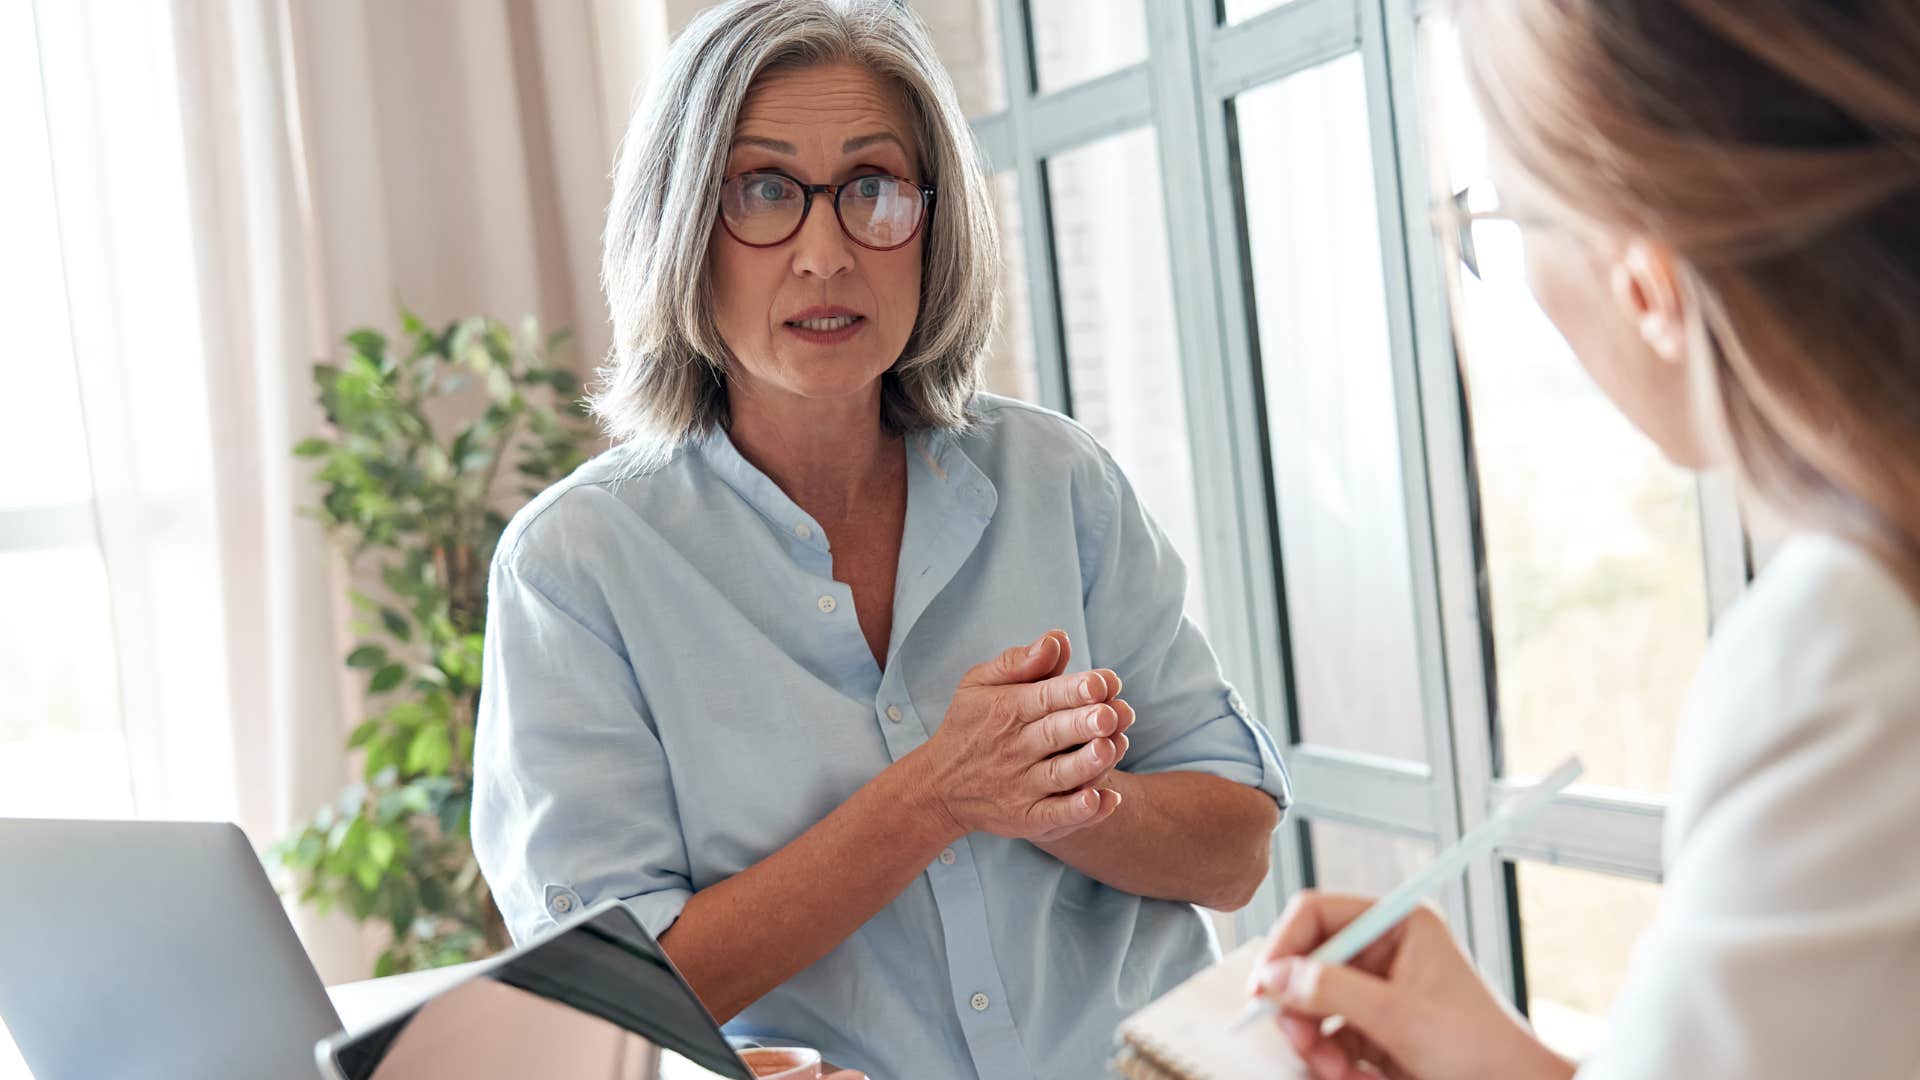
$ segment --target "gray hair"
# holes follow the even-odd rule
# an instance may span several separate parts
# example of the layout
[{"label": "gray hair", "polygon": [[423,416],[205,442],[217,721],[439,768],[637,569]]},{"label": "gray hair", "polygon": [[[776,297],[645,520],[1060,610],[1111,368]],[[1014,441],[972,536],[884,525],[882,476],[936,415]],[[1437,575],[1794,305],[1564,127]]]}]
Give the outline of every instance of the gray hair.
[{"label": "gray hair", "polygon": [[611,309],[614,342],[590,402],[613,440],[636,447],[643,464],[659,464],[681,446],[727,421],[726,373],[733,360],[716,327],[707,257],[720,186],[740,110],[754,81],[765,71],[834,62],[852,62],[895,84],[905,94],[924,181],[938,186],[924,241],[921,299],[915,327],[899,359],[883,377],[882,421],[891,432],[969,427],[968,405],[979,383],[980,358],[993,327],[999,264],[998,240],[977,149],[952,85],[920,20],[896,0],[730,0],[700,14],[674,42],[622,142],[604,240],[602,281]]}]

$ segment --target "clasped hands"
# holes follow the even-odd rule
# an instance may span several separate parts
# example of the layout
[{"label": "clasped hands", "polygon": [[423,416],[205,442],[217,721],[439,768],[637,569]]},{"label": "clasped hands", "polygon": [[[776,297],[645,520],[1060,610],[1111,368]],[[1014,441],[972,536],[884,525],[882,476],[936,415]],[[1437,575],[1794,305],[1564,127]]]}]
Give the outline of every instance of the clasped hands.
[{"label": "clasped hands", "polygon": [[961,680],[939,729],[914,755],[923,769],[931,811],[946,831],[957,838],[976,831],[1045,843],[1104,822],[1120,808],[1121,794],[1105,784],[1130,747],[1126,732],[1136,719],[1132,707],[1119,698],[1121,679],[1106,668],[1064,675],[1073,651],[1066,632],[1053,629],[1030,645],[1017,646],[970,670]]}]

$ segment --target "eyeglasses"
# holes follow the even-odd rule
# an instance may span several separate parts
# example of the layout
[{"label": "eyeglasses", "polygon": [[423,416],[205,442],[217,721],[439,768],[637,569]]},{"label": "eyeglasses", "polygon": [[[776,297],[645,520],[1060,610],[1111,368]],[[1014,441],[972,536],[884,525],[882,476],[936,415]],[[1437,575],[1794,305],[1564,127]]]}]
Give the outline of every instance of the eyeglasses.
[{"label": "eyeglasses", "polygon": [[831,195],[835,215],[846,237],[865,248],[881,251],[894,250],[910,242],[917,235],[934,203],[936,188],[885,174],[859,176],[842,185],[806,184],[775,170],[754,170],[724,179],[720,192],[720,216],[725,229],[740,243],[754,247],[771,247],[787,242],[802,228],[817,194]]},{"label": "eyeglasses", "polygon": [[[1463,265],[1477,279],[1482,278],[1479,248],[1474,236],[1474,225],[1490,221],[1506,222],[1525,228],[1551,228],[1554,223],[1540,216],[1517,212],[1500,205],[1490,186],[1474,185],[1460,190],[1444,203],[1436,203],[1431,212],[1431,220],[1436,229],[1451,233],[1455,252]],[[1494,209],[1474,210],[1474,204],[1493,205]]]}]

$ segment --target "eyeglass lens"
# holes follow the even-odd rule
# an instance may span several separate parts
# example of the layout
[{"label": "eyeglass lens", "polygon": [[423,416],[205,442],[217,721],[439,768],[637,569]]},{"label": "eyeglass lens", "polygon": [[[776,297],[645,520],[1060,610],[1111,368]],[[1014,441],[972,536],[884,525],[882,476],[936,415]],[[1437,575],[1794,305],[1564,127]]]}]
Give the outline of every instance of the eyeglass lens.
[{"label": "eyeglass lens", "polygon": [[[925,198],[919,186],[893,176],[859,176],[840,186],[833,198],[834,209],[848,237],[868,248],[889,249],[903,245],[914,236],[925,210]],[[796,233],[808,212],[810,197],[798,182],[781,174],[761,172],[738,175],[722,185],[721,210],[727,227],[740,242],[763,247],[781,243]]]}]

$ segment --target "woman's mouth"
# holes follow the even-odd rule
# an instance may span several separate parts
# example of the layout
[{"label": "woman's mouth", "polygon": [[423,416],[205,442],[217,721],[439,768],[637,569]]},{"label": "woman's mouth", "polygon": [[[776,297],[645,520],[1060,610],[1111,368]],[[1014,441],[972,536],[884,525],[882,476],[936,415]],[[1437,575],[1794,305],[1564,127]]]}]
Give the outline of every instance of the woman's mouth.
[{"label": "woman's mouth", "polygon": [[851,314],[836,314],[788,321],[784,323],[785,328],[801,340],[816,344],[836,344],[851,339],[864,327],[866,320],[863,316]]}]

